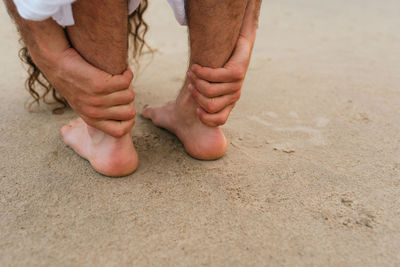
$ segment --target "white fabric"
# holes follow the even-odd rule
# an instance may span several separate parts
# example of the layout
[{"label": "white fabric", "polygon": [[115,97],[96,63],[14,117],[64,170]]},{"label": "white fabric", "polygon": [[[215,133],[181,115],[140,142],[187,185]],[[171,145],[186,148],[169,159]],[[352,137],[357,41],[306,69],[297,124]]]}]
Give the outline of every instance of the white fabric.
[{"label": "white fabric", "polygon": [[76,0],[13,0],[16,6],[18,11],[22,18],[31,20],[40,21],[52,17],[62,26],[71,25],[74,23],[72,14],[71,3]]},{"label": "white fabric", "polygon": [[[76,0],[13,0],[21,17],[28,20],[40,21],[51,17],[60,25],[64,27],[67,26],[74,25],[74,21],[71,4]],[[182,26],[187,24],[185,11],[184,0],[168,0],[168,1],[174,12],[175,16],[177,20]],[[129,7],[129,14],[133,13],[137,8],[140,4],[141,0],[129,0],[128,9]]]},{"label": "white fabric", "polygon": [[187,25],[187,21],[185,9],[185,0],[168,0],[169,3],[174,12],[175,17],[179,24],[183,25]]}]

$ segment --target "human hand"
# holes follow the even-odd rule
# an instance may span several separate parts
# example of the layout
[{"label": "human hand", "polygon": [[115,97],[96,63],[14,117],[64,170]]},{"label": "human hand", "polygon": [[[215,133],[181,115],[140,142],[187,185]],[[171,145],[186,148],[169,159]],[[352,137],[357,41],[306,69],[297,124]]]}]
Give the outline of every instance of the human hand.
[{"label": "human hand", "polygon": [[133,102],[134,100],[134,92],[131,83],[133,76],[132,71],[128,68],[125,72],[120,75],[112,75],[96,68],[87,62],[73,48],[69,48],[51,60],[44,61],[40,67],[50,82],[60,94],[64,96],[70,105],[81,118],[89,125],[115,137],[121,137],[131,130],[135,122],[134,119],[136,113]]},{"label": "human hand", "polygon": [[250,60],[253,42],[244,36],[240,35],[233,54],[227,63],[221,68],[215,68],[202,67],[196,64],[192,65],[191,69],[188,73],[190,82],[189,87],[192,96],[199,105],[197,112],[200,120],[206,125],[212,127],[223,125],[227,120],[230,113],[241,96],[241,91]]}]

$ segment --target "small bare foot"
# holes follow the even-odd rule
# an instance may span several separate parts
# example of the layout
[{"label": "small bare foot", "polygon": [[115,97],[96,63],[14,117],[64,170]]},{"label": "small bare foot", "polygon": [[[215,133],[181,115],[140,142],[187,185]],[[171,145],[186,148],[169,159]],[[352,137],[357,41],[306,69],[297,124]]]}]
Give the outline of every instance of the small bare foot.
[{"label": "small bare foot", "polygon": [[150,119],[156,126],[164,128],[173,133],[178,137],[183,144],[188,154],[195,158],[205,160],[210,160],[220,158],[225,153],[227,145],[225,137],[222,131],[219,127],[210,127],[206,126],[198,119],[196,114],[193,110],[193,103],[189,100],[180,102],[176,101],[169,102],[159,107],[153,107],[145,106],[142,112],[143,117]]},{"label": "small bare foot", "polygon": [[82,157],[88,160],[95,170],[102,174],[109,176],[124,176],[130,174],[135,171],[138,165],[138,156],[134,148],[131,136],[128,134],[120,138],[115,138],[87,125],[80,117],[78,119],[71,122],[61,128],[61,133],[66,144]]}]

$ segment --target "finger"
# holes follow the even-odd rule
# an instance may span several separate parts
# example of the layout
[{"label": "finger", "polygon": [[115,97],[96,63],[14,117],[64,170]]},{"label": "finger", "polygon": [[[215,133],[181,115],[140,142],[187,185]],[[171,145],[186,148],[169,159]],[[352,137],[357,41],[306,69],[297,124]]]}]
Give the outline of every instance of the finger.
[{"label": "finger", "polygon": [[248,65],[250,61],[252,46],[248,40],[244,38],[239,38],[232,56],[223,68],[215,68],[203,67],[197,64],[193,64],[191,68],[192,72],[200,78],[206,80],[210,82],[232,82],[244,79]]},{"label": "finger", "polygon": [[241,81],[228,83],[210,83],[206,80],[200,79],[195,75],[191,75],[190,79],[193,86],[202,94],[207,97],[215,97],[224,95],[228,94],[232,94],[240,90],[241,88],[242,83]]},{"label": "finger", "polygon": [[82,119],[89,125],[103,132],[116,138],[119,138],[130,132],[135,123],[134,119],[127,121],[102,120],[93,120],[87,117],[83,116],[82,115]]},{"label": "finger", "polygon": [[134,101],[135,97],[134,91],[132,86],[129,87],[129,88],[125,90],[119,91],[103,96],[98,100],[101,101],[102,106],[107,107],[122,105],[130,104]]},{"label": "finger", "polygon": [[91,119],[98,120],[123,120],[121,121],[133,119],[135,117],[136,113],[133,102],[131,104],[125,105],[114,106],[106,108],[100,107],[94,107],[90,106],[82,108],[82,114]]},{"label": "finger", "polygon": [[93,93],[98,94],[109,94],[117,91],[126,90],[130,85],[132,81],[133,77],[133,73],[129,67],[128,69],[121,74],[119,75],[115,75],[105,74],[103,78],[104,79],[100,79],[94,83]]},{"label": "finger", "polygon": [[222,68],[215,68],[203,67],[199,65],[195,64],[191,66],[191,71],[188,72],[188,75],[194,74],[201,79],[211,82],[223,82],[225,83],[230,82],[234,82],[240,80],[240,76],[234,71],[230,69]]},{"label": "finger", "polygon": [[221,111],[226,107],[238,101],[240,97],[240,91],[233,93],[235,94],[224,95],[219,97],[209,98],[208,98],[204,96],[197,90],[192,86],[189,85],[189,89],[192,95],[192,96],[199,105],[208,113],[217,113]]},{"label": "finger", "polygon": [[206,125],[211,127],[215,127],[220,126],[226,123],[228,117],[234,106],[234,104],[231,104],[218,113],[212,114],[210,114],[205,111],[201,108],[197,108],[197,114],[200,120]]},{"label": "finger", "polygon": [[136,114],[136,111],[133,103],[126,105],[113,106],[108,108],[104,110],[103,114],[105,114],[99,119],[116,120],[122,120],[120,121],[130,120],[134,118]]},{"label": "finger", "polygon": [[97,123],[98,127],[103,128],[105,132],[114,137],[119,138],[129,133],[133,127],[135,123],[134,119],[127,121],[114,121],[112,120],[100,121]]}]

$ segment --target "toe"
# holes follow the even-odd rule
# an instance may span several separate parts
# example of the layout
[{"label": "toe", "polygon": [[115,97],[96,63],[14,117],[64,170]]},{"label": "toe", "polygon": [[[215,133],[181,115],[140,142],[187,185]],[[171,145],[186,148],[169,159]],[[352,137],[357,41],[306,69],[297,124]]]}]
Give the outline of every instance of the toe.
[{"label": "toe", "polygon": [[151,119],[152,111],[152,109],[149,105],[145,105],[142,110],[142,116],[147,119]]},{"label": "toe", "polygon": [[68,123],[67,125],[63,126],[60,130],[61,135],[64,137],[65,137],[65,136],[71,127]]}]

